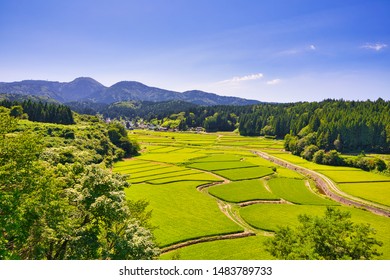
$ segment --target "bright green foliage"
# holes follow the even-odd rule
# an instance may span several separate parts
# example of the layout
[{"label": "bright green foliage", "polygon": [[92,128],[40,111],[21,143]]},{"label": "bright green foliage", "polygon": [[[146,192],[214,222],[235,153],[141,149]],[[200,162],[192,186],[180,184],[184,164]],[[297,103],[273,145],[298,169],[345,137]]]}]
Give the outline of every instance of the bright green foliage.
[{"label": "bright green foliage", "polygon": [[128,137],[127,132],[124,126],[118,122],[114,122],[109,124],[108,129],[108,135],[110,139],[117,147],[121,148],[124,152],[124,157],[129,157],[135,155],[137,155],[140,148],[138,144],[134,141],[131,141]]},{"label": "bright green foliage", "polygon": [[279,259],[315,259],[334,260],[347,259],[351,260],[370,259],[381,254],[377,251],[377,246],[381,246],[382,242],[376,240],[374,236],[375,232],[368,224],[355,224],[350,220],[351,214],[348,212],[344,212],[337,209],[327,207],[324,217],[301,215],[298,218],[300,225],[295,228],[288,227],[280,227],[275,233],[275,238],[271,239],[266,242],[268,251],[275,257]]},{"label": "bright green foliage", "polygon": [[258,179],[253,180],[247,180],[239,181],[212,187],[208,189],[209,193],[223,200],[231,202],[241,202],[255,200],[275,200],[279,198],[267,190],[264,186],[262,181]]},{"label": "bright green foliage", "polygon": [[4,106],[11,109],[10,115],[14,117],[22,117],[24,111],[29,120],[34,121],[51,123],[66,124],[64,125],[74,124],[73,114],[69,107],[60,104],[52,103],[48,103],[36,102],[29,99],[22,102],[16,101],[0,100],[0,106]]},{"label": "bright green foliage", "polygon": [[35,134],[26,132],[22,133],[5,134],[9,128],[0,126],[0,149],[0,259],[151,259],[158,255],[151,232],[140,226],[135,218],[143,216],[136,213],[133,218],[125,199],[124,188],[129,185],[122,177],[96,165],[85,166],[80,163],[52,166],[46,162],[39,160],[43,147],[38,143],[39,138]]}]

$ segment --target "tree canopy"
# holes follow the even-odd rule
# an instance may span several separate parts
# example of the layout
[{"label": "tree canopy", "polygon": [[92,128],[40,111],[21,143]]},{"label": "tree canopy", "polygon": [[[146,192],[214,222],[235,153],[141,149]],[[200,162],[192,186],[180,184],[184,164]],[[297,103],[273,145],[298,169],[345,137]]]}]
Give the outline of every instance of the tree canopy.
[{"label": "tree canopy", "polygon": [[275,257],[279,259],[324,260],[355,260],[370,259],[380,255],[377,248],[383,244],[374,238],[375,230],[368,224],[355,224],[350,220],[351,216],[349,212],[344,212],[334,207],[327,207],[324,217],[318,217],[305,215],[301,215],[297,218],[301,224],[294,228],[287,226],[279,228],[275,233],[275,237],[266,242],[267,250]]},{"label": "tree canopy", "polygon": [[129,185],[125,178],[95,164],[87,164],[77,162],[52,164],[42,159],[44,147],[40,135],[27,130],[15,133],[16,119],[10,116],[9,112],[2,110],[0,116],[0,259],[151,259],[156,257],[159,253],[151,231],[143,226],[147,224],[148,213],[142,213],[146,207],[134,207],[126,200],[124,191]]}]

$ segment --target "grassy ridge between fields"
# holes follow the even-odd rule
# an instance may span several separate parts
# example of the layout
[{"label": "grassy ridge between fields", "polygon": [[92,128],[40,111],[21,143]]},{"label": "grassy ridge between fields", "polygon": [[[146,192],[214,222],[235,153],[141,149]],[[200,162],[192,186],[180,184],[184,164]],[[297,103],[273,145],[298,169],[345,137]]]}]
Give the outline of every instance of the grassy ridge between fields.
[{"label": "grassy ridge between fields", "polygon": [[[149,201],[148,209],[153,210],[151,223],[156,226],[155,235],[160,247],[202,237],[226,234],[245,230],[223,214],[219,208],[215,198],[197,190],[197,186],[220,181],[222,176],[232,182],[210,187],[208,192],[217,198],[234,203],[253,200],[283,199],[298,204],[257,204],[240,208],[238,212],[243,219],[253,227],[267,231],[273,231],[280,225],[296,225],[298,214],[323,215],[326,206],[337,204],[310,191],[303,176],[296,172],[276,165],[252,154],[252,150],[260,149],[286,160],[323,173],[327,172],[341,182],[355,173],[356,169],[317,165],[282,151],[283,145],[281,141],[256,137],[243,137],[230,133],[203,134],[143,131],[133,131],[133,135],[139,141],[144,152],[134,160],[117,163],[114,169],[124,174],[129,174],[129,179],[132,184],[126,191],[127,198],[134,200],[141,199]],[[161,259],[181,258],[186,259],[272,259],[265,250],[263,241],[270,237],[256,236],[230,240],[224,240],[201,243],[178,249],[162,255]],[[367,171],[360,174],[353,183],[339,184],[342,190],[351,194],[386,204],[389,198],[387,182],[380,182],[379,177],[364,184],[358,180],[368,179]],[[353,221],[361,223],[370,223],[377,231],[377,238],[384,242],[381,259],[390,259],[390,219],[375,215],[369,212],[343,206],[334,206],[351,212]]]},{"label": "grassy ridge between fields", "polygon": [[196,190],[197,185],[205,184],[202,182],[191,181],[189,182],[179,182],[160,185],[140,184],[136,184],[130,187],[126,192],[127,197],[132,200],[137,200],[142,199],[149,202],[149,209],[153,210],[151,223],[158,227],[154,232],[159,245],[163,247],[188,240],[206,236],[218,235],[238,232],[242,232],[243,229],[227,218],[220,210],[214,199]]}]

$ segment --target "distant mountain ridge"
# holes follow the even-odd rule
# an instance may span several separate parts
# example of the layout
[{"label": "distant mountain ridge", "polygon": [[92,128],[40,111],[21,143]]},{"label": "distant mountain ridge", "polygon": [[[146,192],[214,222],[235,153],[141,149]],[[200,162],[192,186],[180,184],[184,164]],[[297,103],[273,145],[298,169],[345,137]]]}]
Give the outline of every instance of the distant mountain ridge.
[{"label": "distant mountain ridge", "polygon": [[29,95],[42,96],[42,97],[54,99],[61,102],[82,101],[91,101],[99,103],[109,104],[115,102],[128,101],[132,100],[139,101],[147,101],[158,102],[176,100],[188,102],[199,105],[250,105],[259,103],[261,101],[251,100],[236,97],[222,96],[212,93],[195,90],[180,92],[172,91],[148,86],[139,82],[133,81],[121,81],[109,87],[103,85],[94,79],[86,77],[80,77],[70,82],[61,82],[37,80],[27,80],[16,82],[0,82],[0,93]]}]

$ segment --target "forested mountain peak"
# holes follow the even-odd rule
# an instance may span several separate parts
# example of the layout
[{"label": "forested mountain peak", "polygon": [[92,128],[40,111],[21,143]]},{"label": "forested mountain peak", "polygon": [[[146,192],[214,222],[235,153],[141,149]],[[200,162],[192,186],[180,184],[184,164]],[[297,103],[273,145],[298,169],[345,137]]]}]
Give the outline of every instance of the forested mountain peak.
[{"label": "forested mountain peak", "polygon": [[70,82],[57,82],[38,80],[26,80],[18,82],[0,83],[0,93],[42,96],[54,99],[61,102],[80,101],[84,101],[88,100],[93,102],[109,104],[115,102],[134,100],[160,102],[164,101],[179,100],[189,102],[200,105],[245,105],[259,103],[255,100],[248,100],[243,98],[222,96],[197,90],[187,91],[185,93],[148,86],[136,81],[123,81],[116,83],[110,87],[106,87],[94,79],[87,77],[80,77]]}]

